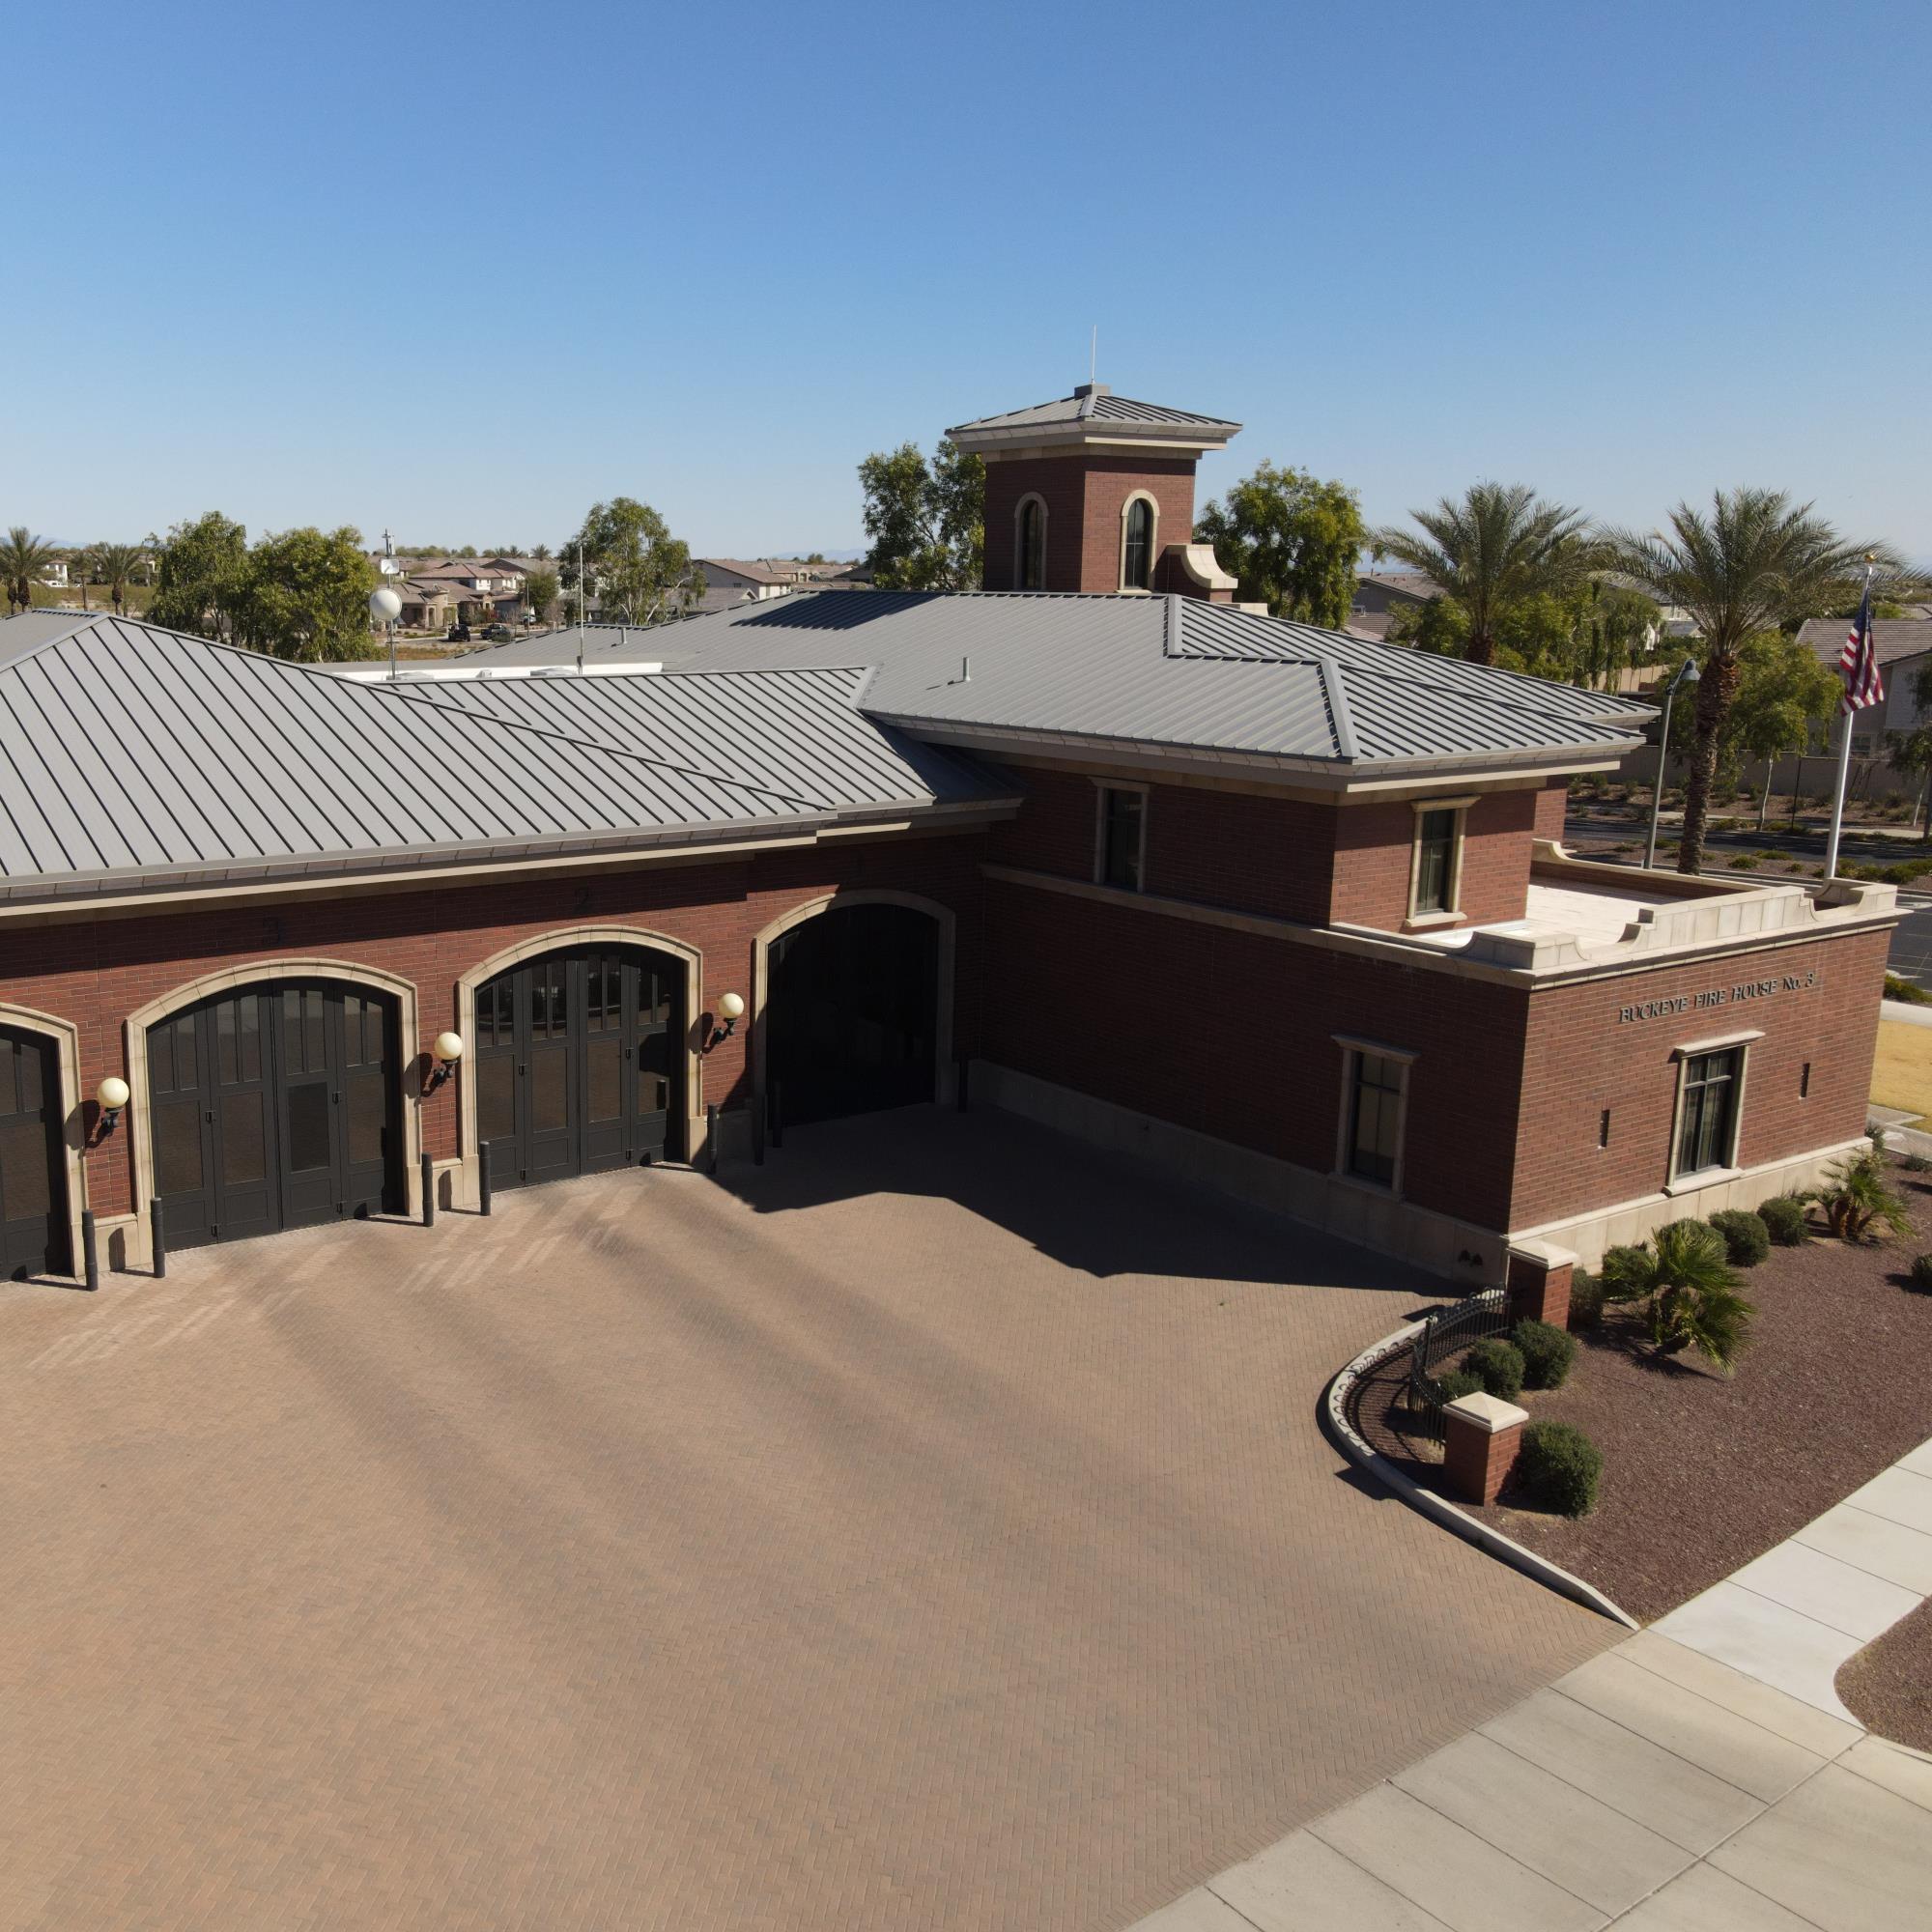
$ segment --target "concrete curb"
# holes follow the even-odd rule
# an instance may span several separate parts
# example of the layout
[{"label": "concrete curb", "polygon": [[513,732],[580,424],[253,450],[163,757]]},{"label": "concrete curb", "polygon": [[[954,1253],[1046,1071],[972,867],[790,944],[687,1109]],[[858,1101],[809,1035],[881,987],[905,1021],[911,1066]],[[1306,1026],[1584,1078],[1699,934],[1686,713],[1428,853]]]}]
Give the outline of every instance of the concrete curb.
[{"label": "concrete curb", "polygon": [[1593,1586],[1478,1520],[1412,1481],[1368,1444],[1348,1419],[1348,1398],[1368,1372],[1411,1343],[1423,1324],[1417,1321],[1372,1345],[1334,1376],[1322,1395],[1321,1409],[1324,1432],[1351,1462],[1374,1476],[1404,1502],[1482,1549],[1555,1592],[1634,1632],[1643,1626]]}]

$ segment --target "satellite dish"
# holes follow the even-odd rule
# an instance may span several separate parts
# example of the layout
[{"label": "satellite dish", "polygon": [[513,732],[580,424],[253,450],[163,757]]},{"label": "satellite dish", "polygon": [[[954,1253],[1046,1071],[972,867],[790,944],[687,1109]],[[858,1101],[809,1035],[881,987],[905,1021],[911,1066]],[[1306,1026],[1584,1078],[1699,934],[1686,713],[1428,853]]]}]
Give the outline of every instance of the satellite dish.
[{"label": "satellite dish", "polygon": [[379,623],[393,622],[401,615],[402,601],[399,595],[393,588],[383,586],[372,592],[368,600],[371,616]]}]

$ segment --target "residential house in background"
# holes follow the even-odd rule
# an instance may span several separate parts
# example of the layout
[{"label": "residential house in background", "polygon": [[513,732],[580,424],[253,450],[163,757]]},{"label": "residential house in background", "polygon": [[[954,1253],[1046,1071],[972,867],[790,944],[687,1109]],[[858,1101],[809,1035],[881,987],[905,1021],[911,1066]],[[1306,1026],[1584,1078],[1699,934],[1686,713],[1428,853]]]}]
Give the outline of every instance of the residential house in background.
[{"label": "residential house in background", "polygon": [[[1886,691],[1884,702],[1854,714],[1853,750],[1867,756],[1881,751],[1889,734],[1910,732],[1932,720],[1932,713],[1920,708],[1914,694],[1918,674],[1932,660],[1932,618],[1874,619],[1874,644]],[[1799,631],[1799,641],[1813,651],[1821,663],[1835,669],[1851,626],[1851,619],[1832,617],[1807,620]]]},{"label": "residential house in background", "polygon": [[54,558],[45,563],[38,573],[38,581],[50,587],[64,589],[70,587],[71,581],[69,561],[63,558]]},{"label": "residential house in background", "polygon": [[1442,592],[1439,585],[1420,572],[1380,572],[1359,575],[1350,609],[1349,630],[1357,635],[1378,639],[1384,639],[1397,611],[1419,610]]}]

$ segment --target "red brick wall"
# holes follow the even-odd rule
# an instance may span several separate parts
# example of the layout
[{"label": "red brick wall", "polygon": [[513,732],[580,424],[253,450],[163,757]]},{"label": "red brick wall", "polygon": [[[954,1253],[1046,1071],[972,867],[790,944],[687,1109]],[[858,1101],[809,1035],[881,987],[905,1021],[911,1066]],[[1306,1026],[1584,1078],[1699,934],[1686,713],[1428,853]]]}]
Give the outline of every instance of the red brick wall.
[{"label": "red brick wall", "polygon": [[1191,539],[1195,474],[1193,462],[1076,454],[988,463],[985,508],[984,588],[1007,591],[1015,587],[1015,507],[1026,495],[1038,493],[1047,507],[1044,589],[1113,593],[1119,589],[1122,508],[1130,495],[1145,489],[1160,508],[1155,550]]},{"label": "red brick wall", "polygon": [[[371,965],[411,980],[418,992],[419,1050],[456,1022],[456,980],[475,964],[526,937],[581,923],[636,923],[702,950],[701,995],[707,1005],[727,989],[750,996],[754,934],[791,907],[842,886],[902,889],[950,905],[957,914],[955,1050],[976,1053],[980,836],[961,837],[761,856],[746,863],[605,871],[569,877],[242,905],[146,918],[0,930],[0,982],[8,999],[71,1021],[79,1028],[81,1094],[90,1097],[105,1073],[126,1074],[123,1022],[130,1012],[190,980],[248,960],[316,955]],[[90,1156],[89,1195],[98,1213],[111,1216],[131,1207],[130,1136],[121,1131]],[[705,1060],[703,1099],[728,1108],[747,1099],[747,1029],[742,1028]],[[457,1094],[451,1085],[424,1104],[424,1149],[440,1159],[456,1153]]]},{"label": "red brick wall", "polygon": [[[1416,812],[1406,799],[1396,803],[1342,807],[1337,817],[1333,920],[1399,931],[1407,917]],[[1523,790],[1481,795],[1465,813],[1460,923],[1480,923],[1521,917],[1525,911],[1535,809],[1542,792]]]},{"label": "red brick wall", "polygon": [[[1159,783],[1150,788],[1147,839],[1147,888],[1151,893],[1314,923],[1325,921],[1329,899],[1334,810],[1309,803]],[[1081,880],[1093,880],[1096,846],[1096,786],[1088,774],[1015,767],[1028,798],[1018,818],[992,829],[988,856],[998,862]]]},{"label": "red brick wall", "polygon": [[1536,795],[1534,833],[1535,838],[1560,842],[1563,837],[1569,788],[1567,779],[1550,780]]},{"label": "red brick wall", "polygon": [[[1739,1164],[1752,1167],[1854,1138],[1863,1132],[1889,933],[1880,931],[1761,951],[1542,992],[1531,999],[1512,1225],[1521,1229],[1653,1193],[1667,1183],[1678,1077],[1672,1047],[1746,1030],[1764,1030],[1747,1054]],[[1750,983],[1816,974],[1813,985],[1624,1023],[1619,1010],[1641,1003],[1699,996]],[[1603,1108],[1612,1109],[1609,1148],[1597,1146]],[[1802,1066],[1810,1061],[1809,1098],[1800,1097]]]},{"label": "red brick wall", "polygon": [[984,1054],[1001,1065],[1325,1173],[1334,1163],[1344,1057],[1331,1035],[1347,1032],[1421,1053],[1411,1071],[1405,1194],[1423,1205],[1497,1228],[1506,1226],[1525,995],[1512,988],[1249,934],[1143,910],[1095,903],[1036,887],[987,882],[985,957],[993,964],[980,1022]]}]

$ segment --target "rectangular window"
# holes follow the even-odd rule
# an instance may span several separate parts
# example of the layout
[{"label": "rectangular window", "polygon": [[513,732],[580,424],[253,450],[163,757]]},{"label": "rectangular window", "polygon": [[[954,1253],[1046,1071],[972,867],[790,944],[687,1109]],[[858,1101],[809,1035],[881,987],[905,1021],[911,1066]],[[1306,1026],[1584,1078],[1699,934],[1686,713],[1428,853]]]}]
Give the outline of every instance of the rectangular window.
[{"label": "rectangular window", "polygon": [[1451,913],[1456,909],[1456,864],[1460,812],[1454,809],[1432,809],[1418,813],[1416,834],[1415,881],[1411,916]]},{"label": "rectangular window", "polygon": [[1103,785],[1099,792],[1099,841],[1097,875],[1101,884],[1131,892],[1142,892],[1147,799],[1144,790]]},{"label": "rectangular window", "polygon": [[1352,1056],[1352,1076],[1347,1147],[1348,1172],[1385,1186],[1393,1186],[1399,1151],[1405,1065],[1401,1061],[1358,1049]]},{"label": "rectangular window", "polygon": [[1685,1064],[1677,1171],[1679,1178],[1734,1165],[1737,1096],[1742,1073],[1743,1049],[1735,1047],[1690,1057]]},{"label": "rectangular window", "polygon": [[1610,1143],[1611,1110],[1606,1108],[1601,1112],[1598,1145],[1600,1149],[1607,1149]]},{"label": "rectangular window", "polygon": [[1808,1098],[1808,1092],[1811,1073],[1811,1063],[1807,1062],[1803,1064],[1801,1074],[1800,1091],[1801,1099]]}]

